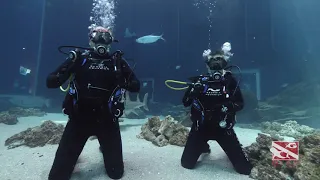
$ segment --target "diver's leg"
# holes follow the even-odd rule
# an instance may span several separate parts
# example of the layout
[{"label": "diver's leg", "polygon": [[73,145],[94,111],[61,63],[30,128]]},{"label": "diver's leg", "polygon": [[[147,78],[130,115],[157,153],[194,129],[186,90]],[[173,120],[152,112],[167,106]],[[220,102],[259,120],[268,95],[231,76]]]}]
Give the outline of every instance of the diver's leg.
[{"label": "diver's leg", "polygon": [[83,124],[83,122],[78,122],[77,119],[73,119],[68,122],[66,126],[59,144],[58,150],[57,151],[55,157],[48,179],[51,180],[69,180],[72,174],[75,165],[89,136],[87,132],[86,125]]},{"label": "diver's leg", "polygon": [[97,129],[97,134],[96,134],[99,141],[104,160],[105,168],[107,173],[110,178],[115,179],[119,179],[123,176],[124,170],[123,158],[122,149],[122,144],[119,124],[117,120],[114,122],[111,116],[99,121]]},{"label": "diver's leg", "polygon": [[206,138],[203,133],[202,134],[199,130],[198,132],[195,127],[196,127],[195,123],[194,123],[188,136],[188,137],[185,148],[184,149],[181,160],[181,165],[185,168],[189,169],[193,169],[195,166],[199,157],[204,150],[205,145],[207,142]]},{"label": "diver's leg", "polygon": [[251,171],[252,167],[252,166],[243,150],[233,129],[229,130],[221,130],[220,128],[218,135],[216,139],[219,144],[225,152],[233,165],[236,171],[241,174],[249,175]]}]

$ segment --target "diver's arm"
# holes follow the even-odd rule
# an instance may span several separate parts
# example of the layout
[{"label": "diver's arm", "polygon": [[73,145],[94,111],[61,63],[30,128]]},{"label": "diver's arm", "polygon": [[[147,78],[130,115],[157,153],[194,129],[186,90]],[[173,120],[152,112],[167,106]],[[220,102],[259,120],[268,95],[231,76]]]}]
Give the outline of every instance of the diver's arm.
[{"label": "diver's arm", "polygon": [[[233,104],[233,110],[236,112],[242,110],[244,106],[244,102],[242,94],[239,86],[238,83],[235,78],[231,75],[230,78],[230,88],[232,89],[231,94],[231,96]],[[233,94],[235,95],[232,96],[232,94]]]},{"label": "diver's arm", "polygon": [[123,59],[121,61],[121,69],[123,76],[125,79],[126,85],[126,89],[131,92],[139,92],[140,90],[140,82],[127,62]]},{"label": "diver's arm", "polygon": [[56,70],[48,75],[46,80],[46,84],[47,88],[56,88],[60,87],[63,83],[65,83],[70,76],[74,69],[75,65],[75,64],[71,59],[67,59],[64,63],[59,66]]}]

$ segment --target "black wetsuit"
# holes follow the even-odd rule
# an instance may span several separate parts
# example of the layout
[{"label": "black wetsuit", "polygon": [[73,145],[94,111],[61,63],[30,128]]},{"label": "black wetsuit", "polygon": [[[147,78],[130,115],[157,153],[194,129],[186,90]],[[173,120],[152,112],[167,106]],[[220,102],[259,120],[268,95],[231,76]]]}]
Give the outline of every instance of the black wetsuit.
[{"label": "black wetsuit", "polygon": [[[198,82],[201,86],[195,87],[192,85],[188,88],[183,98],[183,103],[185,107],[192,105],[191,110],[191,119],[193,123],[181,160],[181,163],[183,167],[190,169],[194,168],[199,157],[202,153],[208,151],[209,145],[207,144],[208,140],[216,140],[228,156],[234,167],[237,172],[243,174],[250,174],[252,167],[245,154],[231,125],[231,123],[235,124],[235,113],[243,108],[244,105],[242,95],[239,88],[237,88],[237,82],[229,71],[227,72],[221,81],[213,81],[209,78],[204,79],[204,77],[200,76],[193,83]],[[226,119],[228,129],[220,127],[219,123],[222,119]],[[227,113],[221,111],[223,106],[228,107]]]},{"label": "black wetsuit", "polygon": [[[99,142],[101,147],[106,171],[109,177],[113,179],[118,179],[122,177],[124,172],[122,149],[122,145],[118,118],[114,116],[108,103],[112,94],[120,87],[131,92],[139,92],[140,88],[140,83],[125,60],[121,58],[114,62],[115,56],[108,56],[102,57],[92,52],[81,55],[75,62],[68,60],[61,65],[58,69],[50,74],[47,79],[47,88],[57,88],[67,81],[70,75],[74,73],[74,79],[71,84],[71,88],[67,94],[63,104],[64,112],[69,115],[69,120],[66,126],[56,154],[52,168],[49,175],[49,180],[69,180],[72,174],[74,167],[83,148],[88,138],[93,135],[97,136]],[[114,70],[117,66],[117,71]]]}]

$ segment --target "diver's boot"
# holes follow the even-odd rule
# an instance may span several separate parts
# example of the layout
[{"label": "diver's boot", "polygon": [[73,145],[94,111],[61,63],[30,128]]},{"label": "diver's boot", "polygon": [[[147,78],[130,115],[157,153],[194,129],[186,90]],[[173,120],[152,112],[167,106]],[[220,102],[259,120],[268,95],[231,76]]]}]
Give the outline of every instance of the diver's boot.
[{"label": "diver's boot", "polygon": [[202,152],[203,153],[211,153],[211,151],[210,147],[208,143],[205,143],[207,144],[203,147]]}]

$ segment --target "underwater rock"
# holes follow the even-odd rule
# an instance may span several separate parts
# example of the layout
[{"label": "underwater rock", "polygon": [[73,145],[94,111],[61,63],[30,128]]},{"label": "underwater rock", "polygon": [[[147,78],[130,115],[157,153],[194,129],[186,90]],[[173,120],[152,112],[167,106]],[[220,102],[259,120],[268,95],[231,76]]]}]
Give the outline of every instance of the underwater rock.
[{"label": "underwater rock", "polygon": [[276,122],[263,122],[261,125],[262,129],[262,132],[266,133],[271,134],[278,137],[285,136],[297,138],[303,137],[307,135],[309,135],[315,132],[315,129],[305,125],[300,125],[295,121],[287,121],[283,124]]},{"label": "underwater rock", "polygon": [[8,149],[12,149],[24,145],[32,148],[35,147],[41,147],[46,145],[47,144],[57,144],[59,143],[62,136],[64,130],[64,126],[60,124],[56,124],[49,120],[44,122],[39,126],[33,127],[12,136],[5,141],[5,146],[8,146]]},{"label": "underwater rock", "polygon": [[8,111],[10,114],[15,115],[18,117],[36,116],[40,117],[46,115],[46,113],[45,112],[40,110],[41,109],[31,108],[26,108],[16,107],[14,108],[10,108]]},{"label": "underwater rock", "polygon": [[7,111],[0,112],[0,123],[8,124],[9,125],[13,125],[18,123],[18,117],[35,116],[45,116],[43,115],[47,114],[39,109],[32,108],[28,108],[14,107],[16,108],[11,108]]},{"label": "underwater rock", "polygon": [[11,114],[7,111],[2,111],[4,112],[0,112],[0,123],[3,123],[9,125],[13,125],[18,123],[18,120],[16,115],[13,115]]},{"label": "underwater rock", "polygon": [[165,119],[161,121],[159,117],[157,116],[148,119],[148,122],[141,127],[141,133],[136,137],[141,138],[150,141],[154,144],[160,147],[168,145],[168,144],[180,146],[185,146],[187,139],[189,131],[186,127],[176,121],[170,115],[165,117]]},{"label": "underwater rock", "polygon": [[256,138],[256,142],[245,148],[244,149],[250,161],[254,167],[251,172],[250,177],[254,179],[261,180],[285,180],[289,179],[300,180],[320,180],[320,165],[319,161],[320,155],[320,133],[313,133],[315,134],[308,135],[299,140],[299,160],[295,162],[291,161],[278,161],[276,165],[272,160],[272,154],[270,151],[272,141],[278,141],[278,139],[273,138],[267,135],[262,134],[258,134],[258,137]]}]

